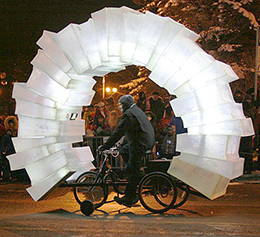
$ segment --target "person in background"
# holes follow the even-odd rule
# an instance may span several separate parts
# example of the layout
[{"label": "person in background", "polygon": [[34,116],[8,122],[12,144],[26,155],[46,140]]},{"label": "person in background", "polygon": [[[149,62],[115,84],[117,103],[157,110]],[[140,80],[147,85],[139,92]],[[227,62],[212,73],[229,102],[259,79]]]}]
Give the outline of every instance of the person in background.
[{"label": "person in background", "polygon": [[167,128],[167,134],[164,136],[161,148],[161,152],[159,158],[163,158],[172,159],[172,158],[175,154],[176,150],[176,127],[171,125],[170,124]]},{"label": "person in background", "polygon": [[106,120],[103,116],[103,115],[100,114],[97,118],[98,119],[94,122],[93,126],[94,136],[109,136],[111,133],[111,128]]},{"label": "person in background", "polygon": [[153,92],[152,96],[148,98],[149,105],[150,111],[154,113],[156,116],[156,122],[158,123],[161,118],[163,118],[164,113],[165,105],[162,98],[156,90],[155,92]]},{"label": "person in background", "polygon": [[150,110],[148,98],[147,100],[145,93],[142,90],[138,95],[139,97],[136,102],[136,105],[144,112],[148,111]]},{"label": "person in background", "polygon": [[130,207],[139,200],[136,193],[137,186],[139,182],[143,175],[143,172],[141,168],[141,159],[147,150],[152,150],[155,141],[154,136],[154,130],[145,113],[134,103],[134,98],[130,95],[123,95],[119,100],[119,106],[123,114],[116,128],[105,143],[99,147],[99,152],[110,148],[125,135],[125,139],[121,147],[119,147],[119,151],[127,166],[126,168],[128,184],[125,191],[125,195],[121,198],[116,196],[114,199],[117,203]]}]

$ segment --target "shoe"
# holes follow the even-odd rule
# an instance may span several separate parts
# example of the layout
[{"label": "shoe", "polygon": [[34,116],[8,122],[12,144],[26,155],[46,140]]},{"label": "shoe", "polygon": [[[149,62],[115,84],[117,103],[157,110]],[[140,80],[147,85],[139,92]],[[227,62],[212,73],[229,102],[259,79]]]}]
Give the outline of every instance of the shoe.
[{"label": "shoe", "polygon": [[134,199],[130,198],[132,199],[125,197],[127,196],[122,196],[124,197],[120,198],[116,196],[115,195],[114,199],[118,204],[123,205],[128,207],[132,207],[132,205],[138,202],[138,198],[137,195]]}]

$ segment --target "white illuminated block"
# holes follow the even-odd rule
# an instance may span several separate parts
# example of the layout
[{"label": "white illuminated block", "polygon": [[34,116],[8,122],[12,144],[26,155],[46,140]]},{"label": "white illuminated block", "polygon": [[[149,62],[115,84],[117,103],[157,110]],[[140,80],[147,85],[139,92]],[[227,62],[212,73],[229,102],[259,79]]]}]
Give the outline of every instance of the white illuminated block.
[{"label": "white illuminated block", "polygon": [[197,51],[182,65],[181,70],[186,77],[190,79],[196,75],[201,71],[214,62],[215,60],[212,56],[208,54],[203,51]]},{"label": "white illuminated block", "polygon": [[124,27],[123,32],[121,48],[121,61],[126,62],[132,62],[132,59],[137,42],[141,27],[141,23],[143,19],[144,16],[145,15],[137,12],[134,13],[130,12],[126,13],[126,14],[124,18],[123,29]]},{"label": "white illuminated block", "polygon": [[142,26],[140,31],[138,40],[133,57],[133,61],[138,62],[144,65],[148,63],[151,56],[154,50],[162,32],[165,25],[167,21],[167,19],[152,13],[148,11],[146,11],[142,22]]},{"label": "white illuminated block", "polygon": [[186,28],[183,28],[179,34],[180,35],[194,42],[198,40],[200,37],[200,35],[185,27]]},{"label": "white illuminated block", "polygon": [[245,116],[244,116],[242,104],[234,103],[224,103],[226,104],[221,104],[217,106],[213,106],[210,108],[208,108],[201,110],[196,111],[189,113],[183,115],[182,118],[184,125],[184,127],[188,127],[206,124],[214,123],[231,120],[236,119],[245,119]]},{"label": "white illuminated block", "polygon": [[[72,145],[67,143],[52,143],[54,144],[49,144],[47,147],[47,148],[49,152],[49,154],[52,154],[57,152],[63,150],[63,153],[64,151],[66,155],[66,150],[71,148]],[[66,157],[68,158],[67,155]]]},{"label": "white illuminated block", "polygon": [[57,110],[53,108],[44,106],[35,103],[27,102],[29,101],[19,100],[20,99],[16,100],[16,108],[15,112],[16,114],[39,118],[52,119],[56,119],[56,114]]},{"label": "white illuminated block", "polygon": [[74,173],[75,172],[70,171],[66,166],[64,167],[61,168],[61,169],[42,180],[36,184],[26,189],[27,191],[34,200],[37,201],[45,199],[50,193],[54,191],[56,187],[58,187],[60,183],[61,183]]},{"label": "white illuminated block", "polygon": [[56,65],[54,63],[42,50],[38,50],[38,52],[34,59],[31,62],[31,64],[42,71],[50,77],[55,81],[61,85],[67,88],[68,82],[72,79],[65,73]]},{"label": "white illuminated block", "polygon": [[188,133],[192,135],[193,134],[199,134],[214,135],[218,135],[222,134],[222,135],[243,136],[250,136],[254,134],[254,130],[251,118],[248,118],[244,119],[239,119],[227,121],[216,123],[202,125],[200,126],[188,127]]},{"label": "white illuminated block", "polygon": [[85,133],[85,121],[83,120],[72,120],[70,121],[61,121],[60,124],[60,128],[59,135],[62,136],[67,136],[84,135]]},{"label": "white illuminated block", "polygon": [[94,20],[90,19],[88,21],[84,23],[74,27],[75,32],[80,43],[91,67],[93,69],[101,65],[102,65],[101,59],[98,47],[97,40],[94,27],[93,21]]},{"label": "white illuminated block", "polygon": [[34,162],[43,158],[49,155],[49,154],[48,150],[46,146],[41,146],[43,147],[39,147],[28,150],[22,152],[18,152],[14,154],[8,156],[8,161],[9,159],[11,169],[14,170],[25,168],[26,165],[30,163]]},{"label": "white illuminated block", "polygon": [[28,101],[45,106],[52,107],[56,106],[55,105],[55,102],[44,97],[36,93],[38,92],[32,90],[26,86],[26,83],[14,83],[14,86],[12,94],[12,98]]},{"label": "white illuminated block", "polygon": [[101,59],[102,62],[108,61],[109,60],[108,53],[108,40],[107,23],[106,21],[107,17],[107,8],[103,8],[103,9],[98,11],[91,14],[92,19],[93,19],[94,26],[97,38],[97,42]]},{"label": "white illuminated block", "polygon": [[175,89],[182,85],[189,80],[183,73],[184,72],[179,70],[170,77],[171,78],[167,80],[167,79],[169,75],[167,77],[163,77],[166,78],[161,82],[163,83],[162,86],[163,87],[171,94],[175,95],[176,94]]},{"label": "white illuminated block", "polygon": [[223,81],[229,83],[238,79],[238,77],[229,65],[223,63],[219,61],[214,61],[214,62],[200,72],[191,79],[186,83],[182,85],[181,84],[179,88],[175,87],[174,88],[174,93],[178,96],[179,96],[190,91],[198,88],[203,86],[207,83],[213,80],[218,80]]},{"label": "white illuminated block", "polygon": [[12,137],[12,141],[15,148],[16,153],[17,153],[28,150],[38,147],[44,146],[50,144],[57,142],[57,138],[55,137],[50,137],[38,138],[36,137],[32,138],[28,138]]},{"label": "white illuminated block", "polygon": [[[166,89],[173,89],[166,85],[164,85],[173,75],[179,71],[184,62],[188,61],[191,56],[195,53],[200,54],[197,52],[203,52],[201,48],[195,43],[181,36],[177,35],[171,43],[167,48],[164,53],[159,59],[153,69],[149,77],[150,78],[158,84],[160,86],[164,86]],[[177,82],[183,84],[188,78],[185,81]],[[173,90],[176,89],[174,87]],[[176,78],[175,76],[173,79]]]},{"label": "white illuminated block", "polygon": [[68,90],[59,84],[39,69],[38,68],[34,67],[29,79],[28,78],[27,86],[41,94],[43,96],[58,102],[60,103],[64,103],[67,99],[69,95],[69,94]]},{"label": "white illuminated block", "polygon": [[90,67],[90,66],[86,56],[75,33],[73,29],[73,25],[75,27],[77,26],[74,24],[70,24],[61,31],[57,33],[54,37],[55,40],[66,56],[69,60],[73,67],[76,71],[79,74],[91,68]]},{"label": "white illuminated block", "polygon": [[122,24],[123,12],[123,8],[108,8],[107,11],[107,22],[108,42],[108,56],[119,56],[122,38]]},{"label": "white illuminated block", "polygon": [[76,158],[72,156],[68,156],[68,160],[70,169],[76,171],[74,174],[67,179],[67,181],[77,179],[80,174],[87,171],[91,169],[95,169],[95,166],[91,163],[94,159],[91,150],[89,146],[85,146],[87,147],[77,147],[70,150],[75,154],[77,158],[75,159]]},{"label": "white illuminated block", "polygon": [[80,90],[90,90],[94,87],[93,86],[96,82],[97,81],[91,82],[93,81],[75,80],[71,80],[69,83],[67,88],[69,89]]},{"label": "white illuminated block", "polygon": [[240,136],[216,135],[197,135],[181,134],[177,134],[177,141],[176,150],[186,153],[204,157],[208,157],[218,159],[227,160],[239,157],[238,151],[240,144]]},{"label": "white illuminated block", "polygon": [[90,105],[93,98],[95,94],[95,91],[91,90],[87,91],[77,90],[70,90],[70,89],[68,90],[69,94],[67,101],[63,104],[69,106],[77,106]]},{"label": "white illuminated block", "polygon": [[59,121],[43,119],[41,118],[35,118],[19,115],[18,118],[19,118],[18,137],[32,137],[51,136],[58,136],[59,134]]},{"label": "white illuminated block", "polygon": [[216,106],[220,104],[227,103],[235,103],[232,92],[230,88],[229,84],[225,83],[226,82],[218,81],[215,80],[211,82],[202,87],[197,89],[178,97],[170,102],[176,116],[181,116],[184,114],[203,109],[213,107],[211,106]]},{"label": "white illuminated block", "polygon": [[37,137],[30,138],[12,137],[12,141],[16,152],[17,153],[29,150],[35,148],[45,146],[50,144],[59,143],[66,143],[70,144],[72,143],[81,142],[82,140],[82,136],[80,135],[76,136],[69,136],[63,137],[65,136],[49,137],[45,137],[41,138]]},{"label": "white illuminated block", "polygon": [[41,159],[35,162],[25,165],[25,167],[29,177],[30,177],[31,183],[33,185],[39,182],[45,178],[56,172],[67,164],[67,159],[64,153],[62,150],[55,153]]},{"label": "white illuminated block", "polygon": [[54,41],[54,36],[56,33],[44,30],[43,33],[42,37],[37,41],[37,44],[43,49],[45,53],[47,53],[53,62],[62,70],[66,73],[69,71],[72,66],[71,64],[63,52],[59,47],[55,40]]},{"label": "white illuminated block", "polygon": [[187,154],[182,152],[180,156],[176,159],[183,161],[190,164],[220,175],[229,179],[230,180],[235,178],[243,174],[243,172],[244,158],[241,158],[237,157],[232,159],[226,160],[222,160],[205,157],[203,157],[195,155]]},{"label": "white illuminated block", "polygon": [[146,66],[146,68],[152,71],[156,65],[158,63],[157,62],[162,55],[166,49],[177,35],[181,32],[184,27],[185,26],[175,21],[170,18],[168,18],[166,23],[161,34],[155,49],[152,55],[152,56]]},{"label": "white illuminated block", "polygon": [[102,77],[111,72],[118,72],[125,69],[125,65],[118,63],[118,64],[114,62],[109,61],[111,62],[105,62],[102,67],[97,67],[96,69],[92,70],[88,70],[88,71],[83,74],[85,75],[94,76],[98,76]]},{"label": "white illuminated block", "polygon": [[204,194],[207,197],[212,200],[221,196],[225,194],[228,185],[230,180],[227,178],[218,174],[189,163],[176,158],[175,157],[172,161],[168,171],[168,173],[177,178],[181,180],[185,183],[194,188],[200,193]]}]

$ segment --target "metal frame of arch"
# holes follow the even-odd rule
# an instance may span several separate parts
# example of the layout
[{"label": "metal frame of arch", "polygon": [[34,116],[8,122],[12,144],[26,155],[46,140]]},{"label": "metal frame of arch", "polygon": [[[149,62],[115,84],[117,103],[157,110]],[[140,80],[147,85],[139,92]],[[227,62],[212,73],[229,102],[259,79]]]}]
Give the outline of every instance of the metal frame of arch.
[{"label": "metal frame of arch", "polygon": [[17,153],[8,156],[12,170],[25,168],[31,180],[31,186],[27,190],[35,201],[45,198],[61,181],[93,167],[91,163],[93,158],[89,147],[72,148],[72,143],[81,141],[84,133],[84,122],[80,117],[82,106],[91,104],[94,94],[93,87],[95,83],[93,76],[103,76],[110,72],[116,72],[123,69],[128,65],[137,65],[144,66],[151,71],[150,78],[160,86],[166,88],[171,94],[175,94],[178,98],[170,102],[176,115],[182,117],[185,127],[189,129],[187,134],[179,135],[177,141],[177,149],[181,152],[181,156],[174,158],[168,171],[172,175],[180,179],[211,199],[217,198],[225,193],[229,181],[243,173],[243,165],[244,159],[239,157],[238,150],[241,136],[248,136],[254,133],[251,119],[244,116],[241,104],[235,103],[229,86],[230,82],[239,79],[230,66],[216,60],[201,49],[195,42],[199,36],[182,25],[167,17],[158,16],[148,11],[144,14],[125,7],[119,8],[105,8],[92,14],[90,19],[86,22],[81,24],[70,24],[58,33],[44,31],[42,36],[37,43],[40,47],[36,56],[32,61],[33,70],[27,82],[14,84],[13,96],[16,100],[16,113],[19,119],[18,137],[12,139]]}]

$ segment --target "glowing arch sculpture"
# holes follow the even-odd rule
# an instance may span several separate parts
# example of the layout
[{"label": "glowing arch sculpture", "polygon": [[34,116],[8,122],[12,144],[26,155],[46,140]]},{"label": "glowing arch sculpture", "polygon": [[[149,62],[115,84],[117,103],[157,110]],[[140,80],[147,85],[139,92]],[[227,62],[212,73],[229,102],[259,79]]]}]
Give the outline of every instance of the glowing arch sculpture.
[{"label": "glowing arch sculpture", "polygon": [[92,14],[90,19],[82,24],[70,24],[58,33],[44,31],[42,36],[37,43],[41,48],[32,61],[33,69],[27,83],[16,83],[12,94],[17,103],[16,110],[19,120],[18,137],[13,139],[16,153],[8,157],[12,170],[25,168],[31,180],[31,186],[27,190],[35,201],[42,199],[62,181],[74,173],[80,173],[91,168],[93,158],[89,147],[73,148],[71,143],[81,141],[84,133],[84,124],[79,115],[75,120],[70,119],[81,113],[82,105],[90,105],[95,92],[92,89],[95,83],[93,76],[103,76],[110,72],[116,72],[132,64],[143,66],[151,70],[150,78],[160,86],[165,87],[171,94],[175,94],[178,98],[171,102],[175,114],[182,117],[184,124],[188,129],[188,133],[178,136],[177,149],[181,151],[181,156],[173,159],[168,172],[174,176],[180,179],[211,199],[224,195],[230,180],[243,174],[244,159],[239,157],[238,150],[241,136],[248,136],[254,133],[251,119],[244,116],[241,104],[236,104],[232,95],[229,82],[239,79],[230,66],[216,60],[201,49],[195,42],[199,36],[182,25],[167,17],[158,16],[148,11],[144,14],[125,7],[119,8],[105,8]]}]

